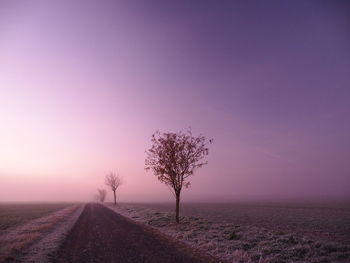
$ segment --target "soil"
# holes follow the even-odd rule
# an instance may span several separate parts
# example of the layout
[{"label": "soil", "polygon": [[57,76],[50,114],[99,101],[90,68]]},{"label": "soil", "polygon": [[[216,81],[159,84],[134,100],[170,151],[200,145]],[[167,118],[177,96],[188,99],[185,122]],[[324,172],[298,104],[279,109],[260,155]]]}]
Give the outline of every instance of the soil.
[{"label": "soil", "polygon": [[134,222],[99,204],[87,204],[84,209],[77,222],[59,249],[58,253],[52,261],[56,263],[79,262],[85,263],[92,262],[102,262],[106,263],[111,262],[159,262],[196,263],[219,262],[215,259],[201,254],[197,251],[193,250],[185,245],[170,239],[147,227]]}]

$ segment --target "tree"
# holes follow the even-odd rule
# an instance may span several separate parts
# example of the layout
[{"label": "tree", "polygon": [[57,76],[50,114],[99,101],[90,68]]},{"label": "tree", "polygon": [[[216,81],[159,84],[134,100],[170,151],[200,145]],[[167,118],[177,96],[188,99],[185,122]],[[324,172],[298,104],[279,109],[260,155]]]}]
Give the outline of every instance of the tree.
[{"label": "tree", "polygon": [[94,202],[99,202],[99,195],[97,194],[96,193],[93,197]]},{"label": "tree", "polygon": [[98,199],[100,202],[104,202],[107,194],[107,191],[104,189],[98,189]]},{"label": "tree", "polygon": [[110,173],[106,175],[105,180],[105,184],[110,187],[114,194],[114,203],[116,206],[116,191],[123,182],[120,176],[114,173],[115,172],[110,172]]},{"label": "tree", "polygon": [[187,178],[195,173],[193,172],[207,163],[204,159],[209,152],[207,145],[213,142],[213,139],[208,140],[203,136],[194,137],[190,130],[185,133],[181,132],[175,133],[161,133],[158,131],[151,137],[152,147],[146,151],[147,157],[145,162],[146,170],[152,170],[158,180],[167,185],[176,198],[176,222],[179,223],[179,215],[180,195],[183,187],[187,188],[191,185]]}]

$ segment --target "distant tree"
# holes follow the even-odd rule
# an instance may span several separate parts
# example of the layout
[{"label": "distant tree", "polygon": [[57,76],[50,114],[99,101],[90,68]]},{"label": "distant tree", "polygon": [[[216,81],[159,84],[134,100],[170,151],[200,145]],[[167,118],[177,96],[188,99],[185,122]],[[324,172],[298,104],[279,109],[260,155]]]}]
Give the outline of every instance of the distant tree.
[{"label": "distant tree", "polygon": [[187,178],[192,175],[196,169],[208,163],[204,159],[209,152],[207,145],[213,142],[212,138],[208,140],[203,136],[194,137],[190,130],[185,133],[181,132],[177,133],[161,133],[158,131],[152,135],[151,141],[152,143],[152,147],[146,151],[147,157],[145,162],[146,170],[152,170],[159,181],[167,185],[173,194],[176,200],[176,222],[179,223],[179,215],[180,195],[183,187],[189,188],[190,184]]},{"label": "distant tree", "polygon": [[104,202],[107,194],[107,191],[104,189],[98,189],[98,199],[100,202]]},{"label": "distant tree", "polygon": [[97,194],[96,193],[93,197],[94,202],[99,202],[99,195]]},{"label": "distant tree", "polygon": [[116,191],[123,182],[120,176],[114,173],[115,172],[110,172],[110,173],[106,175],[105,180],[105,184],[110,187],[113,192],[114,196],[114,203],[116,206]]}]

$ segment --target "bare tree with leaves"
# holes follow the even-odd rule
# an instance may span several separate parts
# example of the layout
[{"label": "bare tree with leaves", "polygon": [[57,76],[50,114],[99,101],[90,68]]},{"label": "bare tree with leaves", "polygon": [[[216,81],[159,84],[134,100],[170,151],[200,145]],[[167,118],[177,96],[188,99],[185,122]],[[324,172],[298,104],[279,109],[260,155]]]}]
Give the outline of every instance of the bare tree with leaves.
[{"label": "bare tree with leaves", "polygon": [[179,217],[180,195],[183,187],[189,188],[190,184],[187,178],[194,174],[194,171],[208,163],[204,159],[209,152],[207,145],[212,143],[212,139],[208,140],[203,136],[194,137],[189,129],[185,134],[184,132],[172,133],[161,133],[158,131],[152,135],[151,141],[152,143],[152,147],[146,151],[147,157],[145,162],[146,170],[152,170],[157,178],[159,180],[170,188],[176,199],[176,222],[179,223]]},{"label": "bare tree with leaves", "polygon": [[103,203],[105,200],[107,193],[108,192],[104,189],[98,189],[98,200]]},{"label": "bare tree with leaves", "polygon": [[120,176],[113,172],[110,172],[110,173],[106,175],[105,180],[105,184],[110,187],[113,192],[114,196],[114,203],[116,206],[116,191],[123,182]]}]

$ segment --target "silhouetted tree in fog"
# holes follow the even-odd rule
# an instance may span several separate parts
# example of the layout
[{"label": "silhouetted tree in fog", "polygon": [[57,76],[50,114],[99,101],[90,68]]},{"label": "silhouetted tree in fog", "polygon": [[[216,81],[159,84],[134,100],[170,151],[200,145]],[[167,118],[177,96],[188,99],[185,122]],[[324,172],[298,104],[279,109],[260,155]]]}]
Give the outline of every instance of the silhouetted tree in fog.
[{"label": "silhouetted tree in fog", "polygon": [[97,194],[96,193],[93,197],[94,202],[99,202],[99,195]]},{"label": "silhouetted tree in fog", "polygon": [[146,170],[152,170],[158,179],[169,187],[176,199],[176,222],[179,223],[179,213],[180,195],[183,187],[189,188],[190,184],[187,178],[192,175],[196,169],[208,163],[203,159],[209,152],[207,145],[213,141],[212,139],[208,140],[203,136],[194,137],[190,130],[185,133],[181,132],[177,133],[161,133],[158,131],[151,137],[152,146],[147,152],[146,150],[147,157],[145,162]]},{"label": "silhouetted tree in fog", "polygon": [[119,187],[123,183],[121,177],[113,172],[110,172],[110,173],[106,175],[105,180],[105,184],[110,187],[114,194],[114,203],[116,206],[116,191]]},{"label": "silhouetted tree in fog", "polygon": [[100,202],[104,202],[107,194],[107,191],[104,189],[98,189],[98,199]]}]

